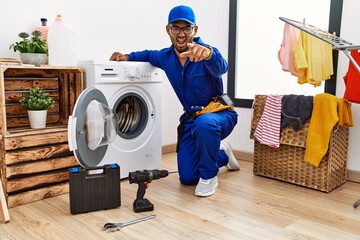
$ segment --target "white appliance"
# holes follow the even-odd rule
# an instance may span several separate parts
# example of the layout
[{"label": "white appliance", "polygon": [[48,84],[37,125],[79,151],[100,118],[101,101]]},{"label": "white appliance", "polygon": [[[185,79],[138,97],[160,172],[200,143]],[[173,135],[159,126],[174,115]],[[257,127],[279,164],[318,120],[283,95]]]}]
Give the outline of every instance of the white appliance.
[{"label": "white appliance", "polygon": [[145,169],[155,169],[160,167],[161,163],[161,86],[163,71],[145,62],[121,62],[107,61],[103,62],[91,61],[81,61],[77,64],[85,70],[85,89],[76,102],[73,115],[69,119],[69,145],[80,165],[87,167],[92,167],[115,163],[120,166],[120,178],[128,177],[129,172]]}]

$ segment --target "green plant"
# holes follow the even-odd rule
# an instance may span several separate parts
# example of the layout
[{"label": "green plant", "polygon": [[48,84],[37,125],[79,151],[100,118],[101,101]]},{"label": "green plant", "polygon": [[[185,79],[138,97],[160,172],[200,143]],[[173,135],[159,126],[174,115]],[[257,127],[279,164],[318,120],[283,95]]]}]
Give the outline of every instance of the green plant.
[{"label": "green plant", "polygon": [[13,49],[15,53],[17,50],[21,53],[38,53],[47,54],[48,50],[46,46],[47,42],[45,39],[40,38],[42,34],[41,32],[36,30],[31,33],[31,38],[28,33],[24,32],[19,33],[18,35],[22,40],[18,42],[16,42],[10,45],[9,49]]},{"label": "green plant", "polygon": [[21,106],[28,110],[46,110],[54,107],[54,102],[53,98],[49,96],[49,94],[44,92],[40,89],[38,88],[34,88],[23,94],[23,97],[19,102]]}]

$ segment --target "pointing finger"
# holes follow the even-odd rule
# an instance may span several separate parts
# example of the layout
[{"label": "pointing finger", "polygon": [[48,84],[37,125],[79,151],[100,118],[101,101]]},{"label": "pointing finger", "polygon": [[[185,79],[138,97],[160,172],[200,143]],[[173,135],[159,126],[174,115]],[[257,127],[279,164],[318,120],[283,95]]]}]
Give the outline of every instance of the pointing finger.
[{"label": "pointing finger", "polygon": [[187,43],[187,45],[189,49],[193,49],[195,45],[196,44],[191,43]]}]

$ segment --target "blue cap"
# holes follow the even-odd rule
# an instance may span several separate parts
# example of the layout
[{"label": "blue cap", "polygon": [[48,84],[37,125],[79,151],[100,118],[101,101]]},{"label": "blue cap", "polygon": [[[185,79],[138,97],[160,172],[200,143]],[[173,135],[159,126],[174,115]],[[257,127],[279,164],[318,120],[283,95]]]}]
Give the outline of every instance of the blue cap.
[{"label": "blue cap", "polygon": [[182,20],[187,22],[193,25],[196,25],[196,21],[194,12],[193,11],[190,7],[182,5],[175,7],[170,11],[168,19],[168,24],[170,24],[176,21]]}]

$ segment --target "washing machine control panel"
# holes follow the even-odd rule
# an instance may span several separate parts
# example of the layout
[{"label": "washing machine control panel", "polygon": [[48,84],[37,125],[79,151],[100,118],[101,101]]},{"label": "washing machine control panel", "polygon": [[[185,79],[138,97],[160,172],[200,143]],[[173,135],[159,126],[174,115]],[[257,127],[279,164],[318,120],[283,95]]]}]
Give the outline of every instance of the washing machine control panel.
[{"label": "washing machine control panel", "polygon": [[162,77],[162,70],[153,66],[149,63],[143,62],[113,62],[108,65],[96,65],[94,71],[95,69],[95,76],[94,81],[97,83],[108,83],[123,82],[127,82],[131,83],[132,82],[136,83],[145,82],[161,82]]},{"label": "washing machine control panel", "polygon": [[125,73],[125,79],[127,80],[134,81],[142,79],[145,80],[152,80],[153,76],[156,80],[157,75],[156,71],[153,75],[154,70],[150,68],[151,69],[137,68],[133,68],[129,67],[131,68],[126,68],[124,69]]}]

